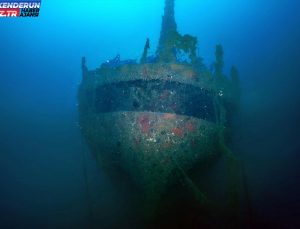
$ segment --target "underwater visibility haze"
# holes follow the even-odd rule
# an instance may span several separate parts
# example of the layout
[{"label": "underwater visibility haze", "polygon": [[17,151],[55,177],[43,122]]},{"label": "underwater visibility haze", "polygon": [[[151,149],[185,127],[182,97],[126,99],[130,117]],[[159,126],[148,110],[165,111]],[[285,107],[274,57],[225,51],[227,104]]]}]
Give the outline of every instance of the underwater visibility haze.
[{"label": "underwater visibility haze", "polygon": [[300,116],[300,16],[300,3],[295,0],[280,1],[254,0],[164,0],[142,1],[134,0],[42,1],[40,15],[36,18],[0,18],[1,44],[0,74],[0,228],[300,228],[299,140]]}]

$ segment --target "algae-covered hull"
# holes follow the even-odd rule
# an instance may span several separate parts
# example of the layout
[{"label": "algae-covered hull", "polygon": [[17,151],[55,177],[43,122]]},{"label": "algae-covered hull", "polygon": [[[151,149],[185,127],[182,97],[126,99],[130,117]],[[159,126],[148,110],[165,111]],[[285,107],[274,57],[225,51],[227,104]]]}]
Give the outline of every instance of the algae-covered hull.
[{"label": "algae-covered hull", "polygon": [[[224,146],[225,133],[238,99],[238,80],[237,71],[233,69],[230,80],[222,74],[223,60],[223,51],[221,46],[217,45],[215,67],[213,71],[209,71],[196,54],[197,39],[189,35],[181,36],[176,30],[176,25],[174,17],[174,0],[166,0],[165,13],[163,18],[161,36],[156,56],[148,57],[149,39],[147,39],[142,57],[139,63],[133,60],[121,61],[119,55],[115,58],[102,64],[98,69],[90,70],[86,67],[85,58],[82,59],[82,68],[83,76],[78,95],[80,128],[92,152],[103,169],[115,179],[117,174],[127,174],[139,189],[143,190],[146,202],[157,203],[162,195],[170,186],[178,181],[179,177],[184,177],[193,190],[198,190],[189,177],[189,171],[207,160],[214,161],[220,153],[220,147]],[[187,59],[179,59],[184,52]],[[199,192],[197,196],[204,196]]]},{"label": "algae-covered hull", "polygon": [[179,168],[186,171],[192,168],[199,162],[216,156],[216,147],[218,143],[218,135],[219,127],[216,122],[215,99],[215,93],[211,86],[209,79],[202,78],[188,66],[176,64],[169,66],[158,64],[149,64],[145,65],[137,65],[133,67],[124,66],[117,69],[102,69],[92,72],[85,72],[79,93],[80,115],[80,124],[83,132],[96,157],[103,168],[112,173],[119,169],[128,173],[135,183],[144,189],[145,193],[161,193],[168,183],[172,183],[176,179],[174,175]]}]

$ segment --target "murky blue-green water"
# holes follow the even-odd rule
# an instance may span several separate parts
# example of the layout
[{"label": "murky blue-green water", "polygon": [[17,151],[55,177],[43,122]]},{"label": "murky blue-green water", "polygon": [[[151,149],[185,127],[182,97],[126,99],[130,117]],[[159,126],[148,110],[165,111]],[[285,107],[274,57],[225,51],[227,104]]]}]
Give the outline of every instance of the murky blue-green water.
[{"label": "murky blue-green water", "polygon": [[[91,226],[95,228],[124,228],[124,224],[129,217],[122,206],[126,206],[126,190],[114,190],[109,180],[98,167],[83,141],[78,127],[77,100],[76,96],[81,77],[80,61],[82,56],[86,56],[88,68],[94,69],[107,60],[120,54],[123,59],[139,59],[147,36],[151,41],[150,53],[154,53],[158,43],[164,0],[143,1],[133,0],[43,1],[39,18],[0,18],[0,214],[0,228],[87,228]],[[237,66],[240,74],[242,93],[239,132],[235,143],[243,160],[248,180],[248,185],[256,228],[299,228],[300,203],[299,162],[300,95],[299,91],[300,79],[300,4],[298,0],[275,1],[259,0],[191,0],[187,1],[176,0],[176,18],[179,32],[197,36],[199,43],[199,53],[209,68],[213,62],[215,45],[221,43],[224,47],[225,72],[228,73],[231,65]],[[85,169],[89,184],[88,196],[85,183]],[[92,215],[89,211],[91,204],[93,208]]]}]

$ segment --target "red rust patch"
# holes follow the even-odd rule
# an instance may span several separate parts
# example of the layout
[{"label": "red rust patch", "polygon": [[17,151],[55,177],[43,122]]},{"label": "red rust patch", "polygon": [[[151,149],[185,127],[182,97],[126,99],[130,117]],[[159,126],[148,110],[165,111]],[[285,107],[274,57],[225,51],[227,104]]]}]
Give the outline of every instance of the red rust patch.
[{"label": "red rust patch", "polygon": [[167,113],[165,114],[164,114],[163,118],[167,120],[173,119],[177,116],[175,114]]},{"label": "red rust patch", "polygon": [[196,129],[195,128],[193,124],[189,122],[189,123],[186,124],[185,127],[187,131],[192,132]]},{"label": "red rust patch", "polygon": [[178,137],[183,137],[184,134],[182,129],[175,127],[177,128],[173,128],[172,131],[173,134]]},{"label": "red rust patch", "polygon": [[143,115],[138,117],[138,122],[141,128],[142,133],[149,133],[150,128],[151,124],[150,126],[150,120],[149,115]]}]

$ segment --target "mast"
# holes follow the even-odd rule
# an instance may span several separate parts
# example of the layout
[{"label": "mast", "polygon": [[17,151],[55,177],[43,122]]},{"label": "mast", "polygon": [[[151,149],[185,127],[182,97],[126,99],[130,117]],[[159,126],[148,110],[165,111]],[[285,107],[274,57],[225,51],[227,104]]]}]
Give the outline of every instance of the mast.
[{"label": "mast", "polygon": [[176,41],[178,37],[177,26],[175,19],[174,12],[174,0],[165,0],[165,3],[164,14],[162,18],[162,22],[160,36],[157,52],[160,61],[165,62],[174,62],[176,59],[175,46]]}]

